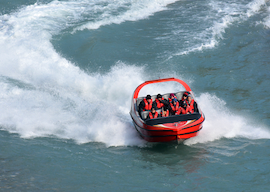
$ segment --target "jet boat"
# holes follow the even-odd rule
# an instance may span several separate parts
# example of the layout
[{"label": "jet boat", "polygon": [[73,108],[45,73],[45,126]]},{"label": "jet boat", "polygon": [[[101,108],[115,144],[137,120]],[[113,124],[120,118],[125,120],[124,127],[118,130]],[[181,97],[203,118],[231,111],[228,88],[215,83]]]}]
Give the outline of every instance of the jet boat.
[{"label": "jet boat", "polygon": [[[173,93],[179,101],[185,92],[189,93],[196,102],[193,93],[189,86],[183,81],[179,79],[175,78],[167,78],[165,79],[160,79],[147,81],[139,85],[135,90],[132,98],[130,115],[133,120],[134,125],[137,131],[138,131],[142,138],[149,142],[165,142],[176,141],[180,143],[189,138],[195,137],[202,128],[205,117],[197,102],[197,111],[193,113],[189,114],[171,115],[167,117],[159,117],[152,119],[147,118],[150,111],[139,111],[139,103],[146,97],[138,97],[141,89],[145,86],[150,84],[166,82],[172,81],[180,83],[186,90]],[[171,93],[162,94],[162,98],[168,99]],[[157,95],[151,95],[152,101],[154,101]],[[161,108],[156,111],[161,113]]]}]

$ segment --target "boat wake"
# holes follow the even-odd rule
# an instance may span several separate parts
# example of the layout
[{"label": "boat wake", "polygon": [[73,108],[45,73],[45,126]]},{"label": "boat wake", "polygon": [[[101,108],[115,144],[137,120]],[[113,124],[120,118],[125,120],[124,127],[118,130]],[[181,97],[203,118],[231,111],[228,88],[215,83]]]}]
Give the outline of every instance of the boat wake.
[{"label": "boat wake", "polygon": [[192,138],[186,141],[185,144],[190,145],[198,143],[204,143],[209,142],[223,138],[237,138],[258,139],[270,139],[270,132],[268,128],[256,121],[252,118],[245,117],[239,114],[232,112],[232,109],[228,109],[225,102],[215,96],[211,95],[207,93],[204,93],[197,99],[200,106],[204,112],[206,118],[203,129],[200,132],[197,137]]},{"label": "boat wake", "polygon": [[[109,146],[142,146],[146,143],[139,136],[134,128],[129,114],[130,108],[130,97],[137,85],[143,82],[144,73],[142,68],[134,66],[128,66],[122,63],[118,63],[106,75],[94,74],[90,75],[81,73],[75,73],[76,70],[68,77],[70,80],[64,84],[56,83],[62,79],[61,75],[47,74],[49,82],[56,78],[54,83],[42,86],[1,76],[1,97],[0,108],[5,109],[5,113],[0,116],[0,121],[1,129],[13,133],[19,134],[22,138],[49,137],[54,137],[66,139],[72,139],[79,144],[90,142],[102,142]],[[197,137],[188,140],[184,143],[188,145],[210,142],[222,138],[229,138],[242,137],[250,139],[255,139],[270,138],[270,131],[258,124],[256,126],[249,124],[249,119],[233,113],[226,106],[225,102],[215,96],[205,93],[196,97],[199,104],[206,117],[203,128]],[[151,92],[158,91],[162,93],[167,93],[167,86],[156,86],[148,90]],[[132,74],[134,78],[129,78]],[[173,86],[168,88],[173,90]],[[35,79],[38,81],[42,79]]]}]

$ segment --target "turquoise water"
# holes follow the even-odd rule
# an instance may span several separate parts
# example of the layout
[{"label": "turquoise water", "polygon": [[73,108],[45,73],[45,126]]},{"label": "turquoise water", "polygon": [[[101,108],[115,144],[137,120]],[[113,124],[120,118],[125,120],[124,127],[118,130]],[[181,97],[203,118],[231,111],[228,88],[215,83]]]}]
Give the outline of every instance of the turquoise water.
[{"label": "turquoise water", "polygon": [[[0,159],[0,191],[191,191],[269,191],[269,178],[270,114],[269,110],[270,60],[270,3],[264,0],[244,1],[228,0],[224,1],[212,0],[199,1],[151,0],[108,1],[104,0],[52,1],[17,0],[10,2],[0,2]],[[141,83],[149,79],[175,77],[186,81],[193,91],[200,106],[206,117],[203,128],[198,136],[178,145],[173,143],[165,144],[148,143],[141,139],[134,128],[129,114],[131,97],[136,87]],[[182,88],[174,84],[161,84],[142,89],[142,95],[177,91]]]}]

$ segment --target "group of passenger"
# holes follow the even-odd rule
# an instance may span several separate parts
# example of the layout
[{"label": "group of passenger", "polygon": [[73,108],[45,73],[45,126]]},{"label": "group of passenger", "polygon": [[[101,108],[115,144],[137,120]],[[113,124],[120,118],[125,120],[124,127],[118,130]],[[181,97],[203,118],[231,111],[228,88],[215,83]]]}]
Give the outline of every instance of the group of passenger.
[{"label": "group of passenger", "polygon": [[[140,115],[142,111],[147,111],[151,110],[148,115],[146,119],[153,119],[159,117],[167,117],[171,115],[190,114],[196,112],[198,112],[197,103],[192,98],[190,93],[189,92],[185,92],[182,97],[179,101],[175,95],[176,94],[171,93],[168,99],[168,100],[163,98],[161,94],[158,94],[155,100],[153,101],[151,97],[151,95],[147,95],[140,103],[139,105],[139,109]],[[160,114],[155,110],[158,110],[161,109],[161,113]]]}]

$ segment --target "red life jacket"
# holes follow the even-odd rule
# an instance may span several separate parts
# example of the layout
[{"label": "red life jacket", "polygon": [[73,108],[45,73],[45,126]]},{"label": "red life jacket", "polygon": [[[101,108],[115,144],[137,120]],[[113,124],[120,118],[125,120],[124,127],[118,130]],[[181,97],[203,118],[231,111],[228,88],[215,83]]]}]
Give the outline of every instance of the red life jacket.
[{"label": "red life jacket", "polygon": [[183,107],[180,107],[176,113],[174,114],[176,115],[183,114],[187,114],[188,112],[192,113],[192,112],[189,106],[187,106],[185,110]]},{"label": "red life jacket", "polygon": [[161,110],[161,116],[164,117],[168,117],[169,115],[169,110],[167,108],[166,112],[166,116],[164,113],[163,114]]},{"label": "red life jacket", "polygon": [[[157,105],[158,110],[159,109],[163,107],[165,105],[162,103],[156,98],[155,100]],[[161,99],[164,100],[164,98]]]},{"label": "red life jacket", "polygon": [[150,119],[157,118],[158,116],[158,112],[155,112],[154,118],[151,111],[150,113],[149,111],[149,115]]},{"label": "red life jacket", "polygon": [[172,111],[175,112],[179,109],[179,102],[177,100],[176,105],[175,107],[171,102],[170,104]]},{"label": "red life jacket", "polygon": [[190,108],[191,113],[195,112],[194,111],[194,99],[191,99],[193,100],[189,103],[187,102]]},{"label": "red life jacket", "polygon": [[[168,99],[171,104],[172,100],[172,99],[169,97]],[[175,99],[178,99],[176,98],[178,97],[174,96]]]},{"label": "red life jacket", "polygon": [[149,104],[146,99],[145,97],[144,99],[145,106],[143,110],[143,111],[147,110],[151,110],[152,106],[152,98]]}]

